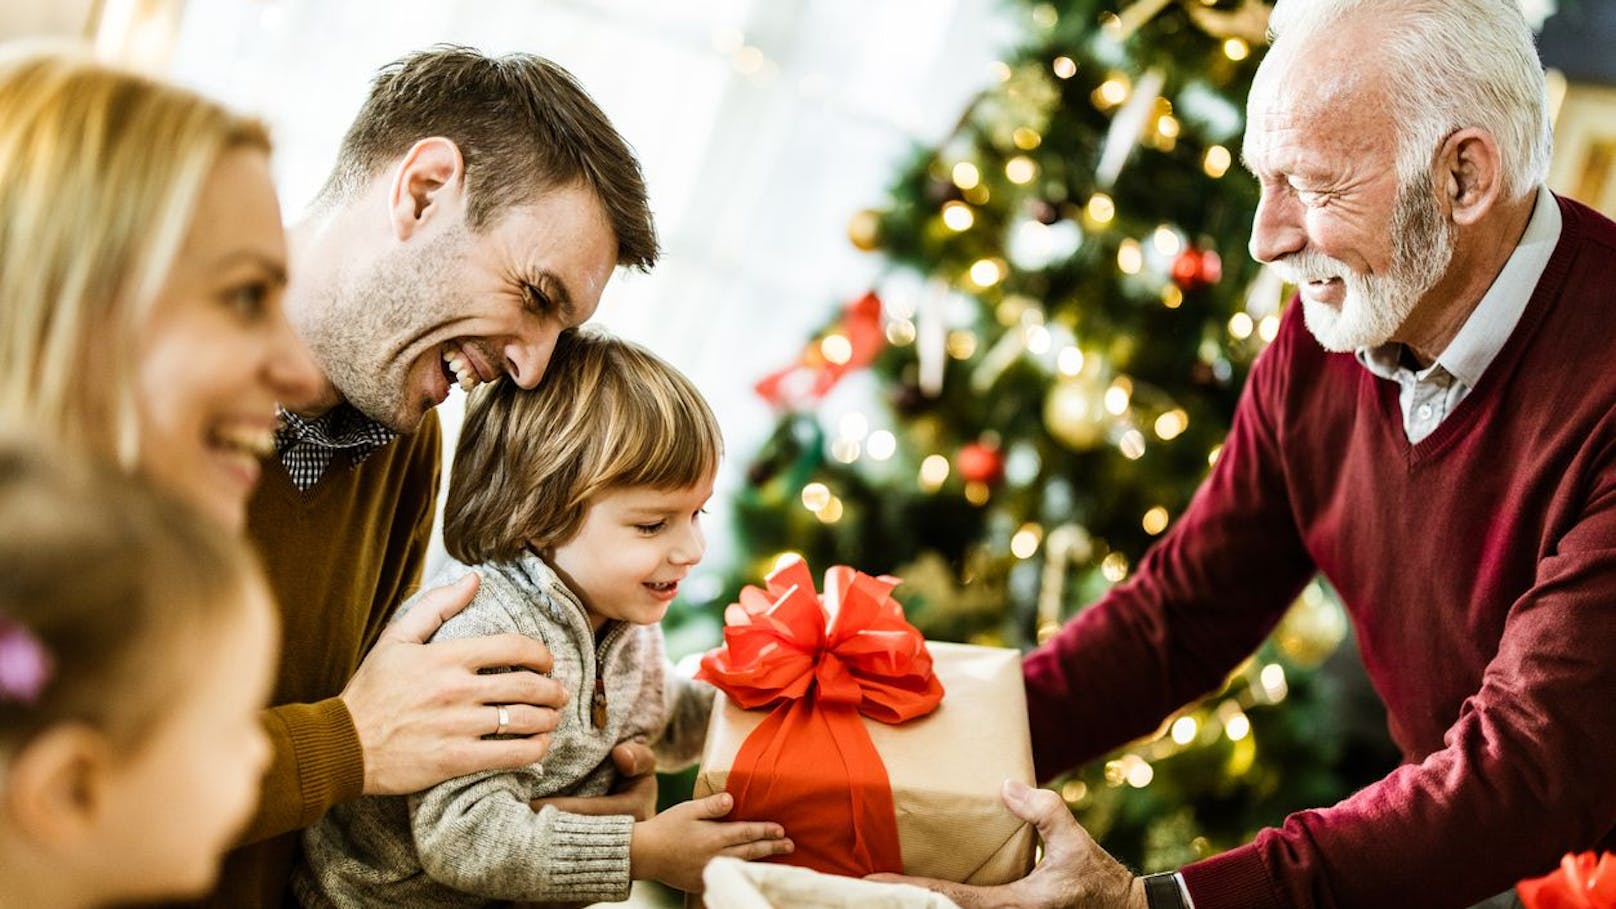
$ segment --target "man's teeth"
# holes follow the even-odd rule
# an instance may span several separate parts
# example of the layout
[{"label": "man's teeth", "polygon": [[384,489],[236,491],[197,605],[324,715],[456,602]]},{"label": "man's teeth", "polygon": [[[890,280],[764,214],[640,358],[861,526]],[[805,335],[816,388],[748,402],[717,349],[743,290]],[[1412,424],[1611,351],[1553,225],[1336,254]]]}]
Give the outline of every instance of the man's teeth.
[{"label": "man's teeth", "polygon": [[225,447],[238,450],[256,458],[265,458],[275,453],[274,431],[267,427],[232,424],[216,428],[212,433],[214,441]]},{"label": "man's teeth", "polygon": [[456,376],[460,388],[464,391],[469,392],[481,383],[481,379],[458,351],[444,350],[442,354],[442,359]]}]

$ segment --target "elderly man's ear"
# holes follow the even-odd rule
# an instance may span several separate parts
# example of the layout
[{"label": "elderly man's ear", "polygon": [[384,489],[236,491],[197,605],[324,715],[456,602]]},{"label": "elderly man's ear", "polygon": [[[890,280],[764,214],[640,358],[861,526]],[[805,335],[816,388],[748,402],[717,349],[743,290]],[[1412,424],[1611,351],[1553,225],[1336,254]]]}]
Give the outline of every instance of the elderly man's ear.
[{"label": "elderly man's ear", "polygon": [[1437,158],[1437,174],[1448,213],[1454,223],[1460,226],[1470,226],[1483,219],[1502,198],[1502,162],[1498,144],[1489,131],[1472,127],[1454,132],[1443,144]]}]

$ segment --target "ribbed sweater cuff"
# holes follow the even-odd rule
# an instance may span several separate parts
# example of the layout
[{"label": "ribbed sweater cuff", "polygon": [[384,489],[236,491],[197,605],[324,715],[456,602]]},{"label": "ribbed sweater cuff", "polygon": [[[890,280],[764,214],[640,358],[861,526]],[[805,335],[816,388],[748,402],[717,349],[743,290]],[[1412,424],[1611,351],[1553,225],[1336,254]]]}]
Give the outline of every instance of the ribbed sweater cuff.
[{"label": "ribbed sweater cuff", "polygon": [[1247,845],[1186,866],[1180,871],[1196,909],[1287,909],[1276,895],[1270,876],[1255,847]]},{"label": "ribbed sweater cuff", "polygon": [[554,853],[543,860],[554,870],[549,875],[552,880],[566,889],[572,899],[591,901],[620,901],[628,898],[630,885],[630,844],[634,819],[628,815],[588,816],[557,812],[552,825]]},{"label": "ribbed sweater cuff", "polygon": [[334,805],[356,799],[363,793],[364,777],[363,753],[358,734],[346,705],[340,698],[330,698],[313,704],[295,704],[278,707],[272,712],[284,725],[293,748],[302,806],[300,827],[312,824]]}]

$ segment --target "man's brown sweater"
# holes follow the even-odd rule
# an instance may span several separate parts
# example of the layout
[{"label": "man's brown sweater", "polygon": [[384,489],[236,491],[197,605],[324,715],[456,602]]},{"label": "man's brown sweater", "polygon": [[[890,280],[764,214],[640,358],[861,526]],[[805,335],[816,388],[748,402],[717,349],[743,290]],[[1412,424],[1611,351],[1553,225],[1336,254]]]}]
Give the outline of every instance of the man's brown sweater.
[{"label": "man's brown sweater", "polygon": [[295,905],[287,886],[301,844],[300,830],[320,818],[331,806],[358,798],[363,788],[363,763],[357,732],[339,695],[397,606],[418,587],[429,543],[440,471],[441,430],[435,413],[429,413],[416,433],[395,439],[353,467],[346,453],[338,453],[318,483],[304,493],[296,489],[279,460],[269,461],[248,511],[248,534],[261,555],[282,619],[282,647],[276,687],[264,720],[274,747],[274,759],[265,779],[262,801],[239,847],[227,856],[217,889],[203,905],[239,909],[259,909]]}]

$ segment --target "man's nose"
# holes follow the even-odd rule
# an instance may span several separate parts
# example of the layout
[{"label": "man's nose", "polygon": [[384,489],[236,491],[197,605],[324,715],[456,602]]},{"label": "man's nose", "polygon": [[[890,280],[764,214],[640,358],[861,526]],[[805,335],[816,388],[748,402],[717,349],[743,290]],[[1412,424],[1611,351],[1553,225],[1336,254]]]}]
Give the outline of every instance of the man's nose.
[{"label": "man's nose", "polygon": [[1259,262],[1269,263],[1300,251],[1306,244],[1306,235],[1301,219],[1298,200],[1284,192],[1278,193],[1264,188],[1255,216],[1249,246],[1250,255]]},{"label": "man's nose", "polygon": [[519,387],[530,390],[536,387],[545,373],[555,342],[555,334],[548,333],[538,339],[517,339],[505,345],[502,351],[505,357],[505,371]]}]

